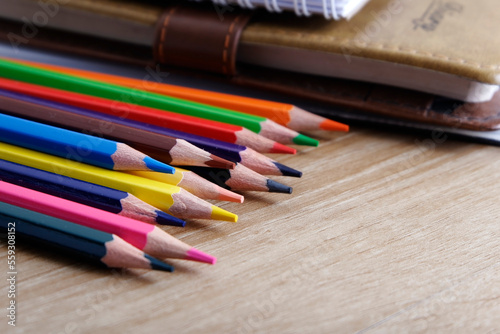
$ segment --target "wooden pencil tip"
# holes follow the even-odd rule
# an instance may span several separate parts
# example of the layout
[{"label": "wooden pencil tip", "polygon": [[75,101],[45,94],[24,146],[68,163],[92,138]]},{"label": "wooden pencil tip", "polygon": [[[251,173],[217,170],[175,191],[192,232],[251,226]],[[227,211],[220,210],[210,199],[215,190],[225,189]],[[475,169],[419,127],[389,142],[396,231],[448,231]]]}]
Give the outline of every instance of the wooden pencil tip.
[{"label": "wooden pencil tip", "polygon": [[282,193],[292,194],[292,188],[290,187],[273,180],[269,179],[267,181],[267,187],[269,190],[269,192]]},{"label": "wooden pencil tip", "polygon": [[218,199],[222,201],[226,201],[239,203],[243,203],[244,201],[244,196],[241,195],[233,192],[229,190],[225,189],[221,187],[219,190],[219,197]]},{"label": "wooden pencil tip", "polygon": [[292,154],[296,154],[297,150],[295,149],[280,143],[276,142],[270,150],[270,153],[275,153]]},{"label": "wooden pencil tip", "polygon": [[185,259],[199,262],[206,263],[214,265],[217,261],[216,257],[213,256],[200,251],[193,247],[186,254],[186,255]]},{"label": "wooden pencil tip", "polygon": [[302,134],[298,134],[294,139],[293,137],[293,142],[298,145],[312,146],[315,147],[319,146],[319,141]]},{"label": "wooden pencil tip", "polygon": [[164,271],[168,272],[172,272],[174,271],[174,267],[155,258],[147,254],[144,254],[144,257],[149,260],[151,268],[151,269],[156,270]]},{"label": "wooden pencil tip", "polygon": [[345,124],[334,121],[329,119],[325,119],[320,125],[320,129],[328,131],[337,131],[348,132],[349,130],[349,126]]},{"label": "wooden pencil tip", "polygon": [[181,227],[185,227],[186,222],[183,220],[168,214],[162,211],[158,210],[156,212],[156,223],[160,225],[165,225]]},{"label": "wooden pencil tip", "polygon": [[225,159],[219,157],[215,155],[211,154],[210,156],[211,160],[205,162],[208,168],[209,167],[225,169],[234,169],[235,165],[234,162],[229,161]]},{"label": "wooden pencil tip", "polygon": [[143,160],[146,166],[149,170],[157,172],[161,172],[170,174],[174,174],[175,172],[175,168],[164,163],[147,156],[143,159]]},{"label": "wooden pencil tip", "polygon": [[212,205],[211,210],[212,208],[211,218],[215,220],[219,220],[233,222],[237,222],[238,218],[239,217],[235,214],[223,209],[216,206]]},{"label": "wooden pencil tip", "polygon": [[302,172],[299,171],[287,166],[282,164],[278,162],[273,162],[273,163],[279,170],[283,176],[298,177],[302,177]]}]

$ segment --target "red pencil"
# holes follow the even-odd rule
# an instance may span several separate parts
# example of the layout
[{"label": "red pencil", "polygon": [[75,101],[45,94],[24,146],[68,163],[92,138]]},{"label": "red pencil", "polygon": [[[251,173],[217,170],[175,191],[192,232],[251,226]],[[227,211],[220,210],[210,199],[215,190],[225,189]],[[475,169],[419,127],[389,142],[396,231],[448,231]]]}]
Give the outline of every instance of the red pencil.
[{"label": "red pencil", "polygon": [[0,78],[0,89],[4,89],[73,106],[100,112],[133,120],[201,136],[207,137],[231,143],[249,147],[261,153],[280,153],[295,154],[297,150],[257,134],[243,127],[196,117],[126,103],[57,89],[6,79]]}]

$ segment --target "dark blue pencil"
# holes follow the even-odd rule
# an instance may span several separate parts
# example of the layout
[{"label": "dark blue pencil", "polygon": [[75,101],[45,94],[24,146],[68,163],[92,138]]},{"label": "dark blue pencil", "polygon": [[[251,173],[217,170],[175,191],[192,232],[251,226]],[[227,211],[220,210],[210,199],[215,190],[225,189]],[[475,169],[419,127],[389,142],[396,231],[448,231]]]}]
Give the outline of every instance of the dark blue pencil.
[{"label": "dark blue pencil", "polygon": [[65,255],[69,253],[111,268],[133,268],[152,269],[171,272],[175,269],[172,266],[146,254],[115,235],[93,229],[32,211],[8,204],[0,202],[0,229],[8,233],[15,234],[16,238],[25,237],[63,251]]},{"label": "dark blue pencil", "polygon": [[147,170],[160,172],[171,173],[175,171],[173,167],[149,157],[125,144],[77,132],[0,113],[0,141],[81,162],[113,170]]},{"label": "dark blue pencil", "polygon": [[0,180],[35,190],[97,208],[131,218],[153,224],[178,226],[185,227],[185,222],[154,207],[134,196],[126,192],[52,173],[0,159]]}]

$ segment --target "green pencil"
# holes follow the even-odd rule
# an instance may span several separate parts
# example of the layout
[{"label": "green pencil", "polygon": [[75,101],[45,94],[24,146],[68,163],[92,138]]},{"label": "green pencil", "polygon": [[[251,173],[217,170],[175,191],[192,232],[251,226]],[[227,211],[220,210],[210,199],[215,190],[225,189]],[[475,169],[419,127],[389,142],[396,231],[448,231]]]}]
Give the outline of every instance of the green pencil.
[{"label": "green pencil", "polygon": [[127,103],[135,104],[197,117],[239,125],[259,134],[284,144],[292,144],[316,146],[320,143],[316,140],[298,133],[265,118],[181,99],[125,87],[82,78],[15,62],[0,58],[0,76],[2,77],[69,91],[106,98]]}]

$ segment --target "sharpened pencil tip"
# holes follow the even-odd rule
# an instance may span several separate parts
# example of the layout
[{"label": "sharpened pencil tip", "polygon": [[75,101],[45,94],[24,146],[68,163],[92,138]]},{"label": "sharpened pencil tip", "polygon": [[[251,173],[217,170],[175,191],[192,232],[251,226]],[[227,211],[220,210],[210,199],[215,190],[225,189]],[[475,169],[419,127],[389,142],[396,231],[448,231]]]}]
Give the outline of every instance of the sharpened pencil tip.
[{"label": "sharpened pencil tip", "polygon": [[156,219],[156,223],[160,225],[165,225],[181,227],[185,227],[186,223],[184,220],[178,218],[168,214],[162,211],[157,210],[156,213],[157,217]]},{"label": "sharpened pencil tip", "polygon": [[349,126],[345,124],[334,121],[329,119],[325,119],[320,125],[320,129],[328,131],[339,131],[348,132],[349,130]]},{"label": "sharpened pencil tip", "polygon": [[218,220],[233,222],[237,222],[238,218],[239,217],[235,214],[225,210],[216,206],[212,205],[211,209],[212,209],[211,219]]},{"label": "sharpened pencil tip", "polygon": [[146,165],[151,171],[160,172],[171,174],[175,173],[175,168],[168,165],[152,158],[150,157],[145,157],[143,160]]},{"label": "sharpened pencil tip", "polygon": [[245,198],[241,195],[233,192],[229,190],[225,189],[221,187],[219,191],[219,197],[218,199],[222,201],[226,201],[239,203],[243,203],[244,199]]},{"label": "sharpened pencil tip", "polygon": [[296,154],[297,150],[295,149],[280,143],[276,142],[270,150],[269,154],[270,153],[291,154]]},{"label": "sharpened pencil tip", "polygon": [[219,157],[215,155],[211,154],[210,156],[211,160],[204,162],[207,167],[219,168],[224,169],[233,169],[235,166],[234,162],[229,161],[225,159]]},{"label": "sharpened pencil tip", "polygon": [[185,259],[194,261],[206,263],[214,265],[217,261],[216,257],[213,256],[200,251],[193,247],[187,252],[186,257]]},{"label": "sharpened pencil tip", "polygon": [[173,266],[163,262],[147,254],[144,254],[144,257],[148,259],[150,261],[151,269],[156,270],[171,272],[175,271]]},{"label": "sharpened pencil tip", "polygon": [[273,180],[269,179],[267,181],[267,187],[269,190],[269,192],[282,193],[286,193],[291,194],[292,192],[292,188],[290,187]]},{"label": "sharpened pencil tip", "polygon": [[283,176],[300,177],[302,176],[302,172],[299,171],[282,164],[278,162],[273,162],[275,166],[279,169]]},{"label": "sharpened pencil tip", "polygon": [[298,145],[315,146],[313,147],[319,146],[319,141],[318,141],[315,139],[309,137],[302,134],[300,134],[293,139],[293,143],[294,143]]}]

